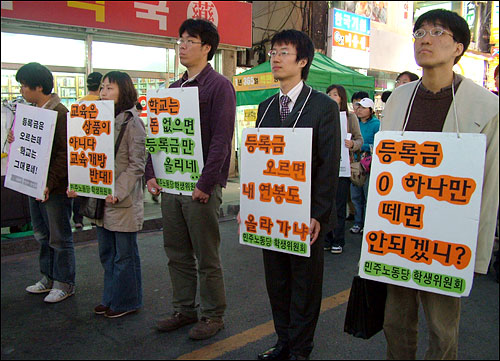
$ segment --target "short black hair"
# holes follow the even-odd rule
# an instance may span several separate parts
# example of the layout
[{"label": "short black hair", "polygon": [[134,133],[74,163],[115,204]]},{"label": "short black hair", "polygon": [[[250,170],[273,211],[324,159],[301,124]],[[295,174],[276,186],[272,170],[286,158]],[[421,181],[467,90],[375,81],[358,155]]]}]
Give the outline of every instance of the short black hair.
[{"label": "short black hair", "polygon": [[310,67],[312,63],[314,56],[314,45],[310,37],[304,32],[296,30],[291,29],[289,30],[284,30],[275,34],[271,41],[271,48],[276,44],[280,44],[293,45],[296,49],[297,54],[296,57],[297,64],[300,60],[305,59],[307,60],[307,64],[302,68],[301,77],[303,80],[307,80],[308,75]]},{"label": "short black hair", "polygon": [[392,93],[391,91],[384,91],[381,96],[381,98],[382,102],[386,103]]},{"label": "short black hair", "polygon": [[471,37],[469,26],[464,18],[463,18],[454,12],[443,9],[435,9],[422,14],[415,23],[413,30],[414,32],[420,28],[424,22],[434,24],[439,21],[443,26],[447,28],[452,32],[454,41],[463,44],[463,52],[455,58],[454,64],[458,63],[458,62],[467,49],[470,43]]},{"label": "short black hair", "polygon": [[397,76],[396,81],[400,79],[400,77],[404,76],[405,75],[409,77],[410,81],[414,81],[419,80],[419,76],[416,74],[409,71],[404,71]]},{"label": "short black hair", "polygon": [[182,37],[183,32],[187,32],[191,37],[199,37],[202,42],[201,46],[202,45],[210,45],[211,49],[207,56],[207,60],[211,60],[213,57],[218,47],[220,39],[217,29],[213,23],[207,20],[203,19],[186,19],[182,24],[179,29],[179,37]]},{"label": "short black hair", "polygon": [[93,72],[89,74],[87,78],[87,87],[88,91],[95,91],[99,90],[102,78],[102,74],[99,72]]},{"label": "short black hair", "polygon": [[54,86],[53,76],[48,68],[36,62],[32,62],[22,66],[16,73],[16,81],[21,84],[28,86],[31,90],[35,90],[38,86],[42,87],[43,94],[47,95],[51,94],[52,90]]},{"label": "short black hair", "polygon": [[128,110],[133,107],[137,105],[138,99],[137,92],[135,88],[132,80],[128,74],[124,72],[118,71],[111,71],[102,77],[102,81],[108,78],[110,83],[114,83],[118,85],[119,93],[118,97],[118,101],[115,105],[115,117],[122,112]]},{"label": "short black hair", "polygon": [[353,94],[351,98],[351,103],[353,103],[353,100],[356,99],[360,99],[369,98],[369,94],[367,92],[363,91],[358,91]]}]

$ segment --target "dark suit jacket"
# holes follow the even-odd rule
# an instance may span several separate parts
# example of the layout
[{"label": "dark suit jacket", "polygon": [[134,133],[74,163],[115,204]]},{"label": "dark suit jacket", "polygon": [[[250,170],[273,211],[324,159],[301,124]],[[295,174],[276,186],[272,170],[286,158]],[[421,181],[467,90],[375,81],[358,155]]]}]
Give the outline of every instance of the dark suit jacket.
[{"label": "dark suit jacket", "polygon": [[[337,103],[325,94],[313,90],[304,108],[296,126],[300,128],[313,128],[311,184],[311,217],[322,223],[328,223],[331,209],[335,202],[335,192],[338,179],[340,160],[340,130],[339,109]],[[282,124],[280,120],[279,101],[279,93],[271,97],[259,104],[256,126],[263,128],[278,127],[292,128],[311,88],[305,84],[291,112]],[[275,98],[263,120],[262,117],[269,104]]]}]

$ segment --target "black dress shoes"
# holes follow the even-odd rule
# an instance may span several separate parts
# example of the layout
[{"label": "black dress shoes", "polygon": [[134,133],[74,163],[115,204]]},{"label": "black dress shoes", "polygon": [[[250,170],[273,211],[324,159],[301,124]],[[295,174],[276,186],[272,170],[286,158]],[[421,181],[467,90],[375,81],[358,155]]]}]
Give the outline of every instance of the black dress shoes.
[{"label": "black dress shoes", "polygon": [[258,354],[258,359],[261,360],[288,360],[290,356],[290,352],[288,348],[278,344],[268,350],[262,353]]}]

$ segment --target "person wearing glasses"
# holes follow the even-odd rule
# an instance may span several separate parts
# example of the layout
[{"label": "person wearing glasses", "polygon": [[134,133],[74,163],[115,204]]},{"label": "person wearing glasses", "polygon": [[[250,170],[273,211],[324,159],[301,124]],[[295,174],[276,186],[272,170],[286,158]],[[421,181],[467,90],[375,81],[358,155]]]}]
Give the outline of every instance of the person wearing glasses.
[{"label": "person wearing glasses", "polygon": [[[456,121],[461,132],[486,134],[487,143],[483,190],[481,204],[475,266],[475,273],[487,274],[492,251],[498,206],[499,154],[498,98],[490,92],[472,81],[453,72],[453,68],[467,49],[471,38],[468,23],[454,12],[438,9],[427,12],[419,17],[414,26],[414,54],[417,64],[423,68],[423,75],[420,81],[396,88],[385,106],[382,130],[402,130],[405,116],[409,111],[409,118],[406,130],[422,132],[456,132]],[[447,296],[388,284],[384,326],[384,331],[387,342],[387,359],[412,359],[416,358],[419,302],[423,304],[429,331],[429,344],[425,359],[456,359],[458,350],[458,338],[460,315],[460,298]],[[415,91],[415,97],[410,110],[410,103]]]},{"label": "person wearing glasses", "polygon": [[404,71],[398,75],[396,79],[395,88],[396,88],[404,84],[414,81],[419,80],[419,76],[409,71]]},{"label": "person wearing glasses", "polygon": [[320,311],[322,293],[323,267],[324,263],[323,240],[328,230],[328,222],[332,206],[335,202],[340,162],[340,117],[338,104],[325,94],[314,90],[305,84],[314,54],[314,46],[312,41],[305,33],[295,30],[284,30],[274,35],[271,41],[270,61],[273,76],[280,81],[280,92],[259,104],[256,127],[290,128],[295,127],[312,128],[313,132],[312,142],[310,231],[311,237],[310,257],[303,257],[275,251],[263,250],[263,257],[267,292],[270,302],[278,341],[274,346],[258,355],[258,359],[264,360],[283,359],[307,359],[313,348],[313,338]]},{"label": "person wearing glasses", "polygon": [[[213,58],[219,43],[219,35],[215,26],[209,21],[202,19],[189,19],[184,21],[179,30],[179,53],[180,61],[187,69],[182,78],[172,84],[170,88],[189,87],[198,87],[204,168],[191,196],[162,193],[161,203],[165,252],[169,260],[168,265],[173,291],[173,304],[174,312],[172,316],[157,323],[157,329],[162,332],[168,332],[190,324],[197,323],[189,332],[189,337],[193,339],[206,339],[212,337],[224,327],[223,319],[226,303],[223,275],[219,252],[221,241],[218,222],[220,205],[222,201],[222,187],[226,186],[229,170],[236,111],[236,95],[232,83],[214,70],[208,62]],[[153,195],[158,195],[162,188],[157,184],[150,155],[146,167],[146,178],[148,190]],[[200,290],[201,317],[199,321],[196,298],[198,278],[199,274]]]}]

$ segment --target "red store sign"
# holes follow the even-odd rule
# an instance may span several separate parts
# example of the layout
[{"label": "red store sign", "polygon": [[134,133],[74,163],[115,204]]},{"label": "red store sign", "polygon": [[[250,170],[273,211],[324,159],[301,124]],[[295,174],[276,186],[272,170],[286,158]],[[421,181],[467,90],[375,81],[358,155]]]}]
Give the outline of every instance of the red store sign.
[{"label": "red store sign", "polygon": [[1,17],[75,26],[163,36],[177,38],[179,27],[186,18],[204,18],[210,20],[217,26],[221,43],[235,46],[252,47],[252,4],[238,1],[2,1]]}]

